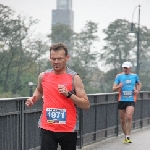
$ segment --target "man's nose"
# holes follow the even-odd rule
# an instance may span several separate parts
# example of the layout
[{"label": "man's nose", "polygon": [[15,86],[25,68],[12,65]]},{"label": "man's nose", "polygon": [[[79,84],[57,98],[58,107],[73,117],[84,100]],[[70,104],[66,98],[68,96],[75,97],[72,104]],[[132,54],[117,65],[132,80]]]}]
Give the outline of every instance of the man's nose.
[{"label": "man's nose", "polygon": [[59,62],[59,59],[55,59],[54,62],[57,63]]}]

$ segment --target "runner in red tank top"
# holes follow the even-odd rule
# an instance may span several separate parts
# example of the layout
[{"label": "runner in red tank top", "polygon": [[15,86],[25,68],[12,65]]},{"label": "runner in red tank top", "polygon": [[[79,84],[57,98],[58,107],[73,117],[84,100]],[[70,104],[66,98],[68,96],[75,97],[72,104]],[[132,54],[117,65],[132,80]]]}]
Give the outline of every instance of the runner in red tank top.
[{"label": "runner in red tank top", "polygon": [[41,150],[57,150],[58,142],[62,150],[76,150],[77,134],[76,123],[77,125],[77,116],[76,107],[83,109],[88,109],[90,106],[87,95],[85,92],[83,83],[78,74],[72,70],[66,67],[66,63],[69,59],[68,51],[66,45],[62,43],[56,43],[50,47],[50,60],[52,67],[52,69],[46,71],[41,73],[38,78],[38,84],[36,89],[31,98],[27,99],[26,103],[27,107],[32,105],[39,99],[43,97],[43,108],[41,116],[39,122],[39,126],[41,129]]}]

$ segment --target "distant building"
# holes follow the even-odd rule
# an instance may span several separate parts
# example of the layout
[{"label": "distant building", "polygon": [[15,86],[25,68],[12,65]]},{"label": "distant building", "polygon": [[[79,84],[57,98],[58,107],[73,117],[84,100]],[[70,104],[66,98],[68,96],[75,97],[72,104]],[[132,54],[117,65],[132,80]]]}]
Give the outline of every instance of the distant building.
[{"label": "distant building", "polygon": [[73,30],[74,26],[74,12],[72,10],[72,0],[57,0],[57,2],[56,6],[57,6],[56,10],[52,10],[52,26],[58,24],[58,23],[60,24],[64,24],[69,25],[72,30]]}]

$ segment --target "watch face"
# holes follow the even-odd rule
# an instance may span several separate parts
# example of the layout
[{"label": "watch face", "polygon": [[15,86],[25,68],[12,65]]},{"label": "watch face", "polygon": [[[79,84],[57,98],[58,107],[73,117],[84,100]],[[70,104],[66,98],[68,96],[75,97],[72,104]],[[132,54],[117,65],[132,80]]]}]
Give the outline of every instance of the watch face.
[{"label": "watch face", "polygon": [[70,98],[72,94],[71,92],[68,92],[68,94],[67,98]]}]

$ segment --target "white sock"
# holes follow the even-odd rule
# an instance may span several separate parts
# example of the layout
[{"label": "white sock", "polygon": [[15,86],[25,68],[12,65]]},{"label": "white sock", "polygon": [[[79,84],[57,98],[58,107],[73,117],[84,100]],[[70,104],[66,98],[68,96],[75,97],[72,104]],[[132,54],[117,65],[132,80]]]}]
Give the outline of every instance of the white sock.
[{"label": "white sock", "polygon": [[126,134],[126,139],[128,137],[129,138],[131,136],[127,135]]}]

